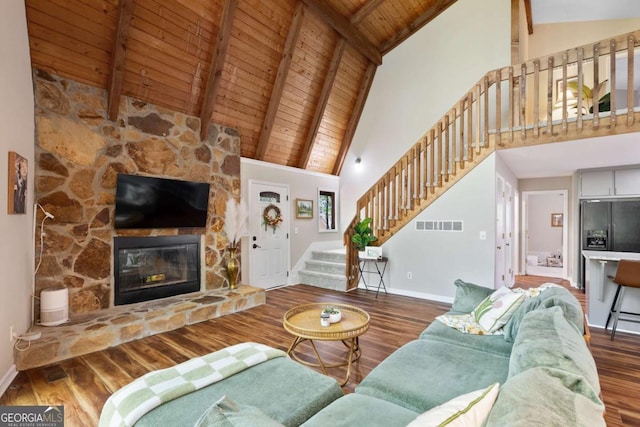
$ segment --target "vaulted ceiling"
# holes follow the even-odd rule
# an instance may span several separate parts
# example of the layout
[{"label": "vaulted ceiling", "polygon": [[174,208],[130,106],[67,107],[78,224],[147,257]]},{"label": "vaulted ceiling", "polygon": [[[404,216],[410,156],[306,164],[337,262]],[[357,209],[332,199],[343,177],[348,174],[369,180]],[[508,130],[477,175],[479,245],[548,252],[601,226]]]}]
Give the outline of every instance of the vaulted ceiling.
[{"label": "vaulted ceiling", "polygon": [[[245,157],[331,174],[339,174],[375,73],[384,55],[451,5],[455,0],[44,0],[26,0],[28,26],[32,65],[63,77],[106,89],[108,93],[109,118],[116,120],[121,96],[127,96],[201,118],[202,124],[211,121],[238,129],[241,133],[241,155]],[[203,124],[201,134],[204,138],[209,127]]]}]

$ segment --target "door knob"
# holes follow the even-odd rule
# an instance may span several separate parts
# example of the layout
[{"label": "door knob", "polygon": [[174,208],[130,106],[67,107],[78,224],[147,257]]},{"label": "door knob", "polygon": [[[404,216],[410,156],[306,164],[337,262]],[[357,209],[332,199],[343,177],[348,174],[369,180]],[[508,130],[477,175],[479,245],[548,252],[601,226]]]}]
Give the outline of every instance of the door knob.
[{"label": "door knob", "polygon": [[497,249],[500,250],[503,248],[501,246],[497,246]]},{"label": "door knob", "polygon": [[260,246],[254,243],[252,246],[254,249],[257,248],[262,248]]}]

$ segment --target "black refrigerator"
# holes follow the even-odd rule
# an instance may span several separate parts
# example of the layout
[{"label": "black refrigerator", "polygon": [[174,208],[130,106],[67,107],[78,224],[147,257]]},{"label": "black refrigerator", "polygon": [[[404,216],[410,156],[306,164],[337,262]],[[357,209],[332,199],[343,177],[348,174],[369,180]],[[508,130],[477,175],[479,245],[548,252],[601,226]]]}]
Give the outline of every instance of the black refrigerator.
[{"label": "black refrigerator", "polygon": [[[586,250],[622,252],[640,252],[640,199],[626,199],[622,200],[582,200],[580,206],[580,250]],[[585,268],[585,262],[584,257],[580,255],[579,282],[584,288]]]}]

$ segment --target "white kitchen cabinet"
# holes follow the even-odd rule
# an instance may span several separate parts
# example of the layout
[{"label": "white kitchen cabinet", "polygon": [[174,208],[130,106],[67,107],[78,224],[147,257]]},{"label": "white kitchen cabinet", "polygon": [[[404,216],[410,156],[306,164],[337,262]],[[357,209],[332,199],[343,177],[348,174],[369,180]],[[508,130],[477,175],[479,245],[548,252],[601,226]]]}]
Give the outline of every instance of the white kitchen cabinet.
[{"label": "white kitchen cabinet", "polygon": [[615,189],[615,196],[629,196],[640,195],[640,169],[621,169],[614,171]]},{"label": "white kitchen cabinet", "polygon": [[593,197],[599,197],[614,196],[614,174],[612,170],[607,170],[605,171],[598,171],[582,172],[580,175],[580,197],[584,198]]}]

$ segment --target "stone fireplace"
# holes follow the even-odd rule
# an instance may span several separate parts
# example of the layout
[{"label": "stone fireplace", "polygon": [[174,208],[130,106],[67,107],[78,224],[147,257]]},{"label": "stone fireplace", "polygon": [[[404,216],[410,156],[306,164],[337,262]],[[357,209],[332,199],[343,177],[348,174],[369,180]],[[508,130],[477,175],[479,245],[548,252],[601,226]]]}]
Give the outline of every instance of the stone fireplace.
[{"label": "stone fireplace", "polygon": [[120,305],[152,300],[201,290],[200,261],[200,235],[181,235],[179,236],[140,237],[114,237],[114,305]]},{"label": "stone fireplace", "polygon": [[[240,198],[240,135],[235,129],[207,123],[210,127],[206,141],[199,138],[201,123],[198,118],[126,97],[122,98],[117,121],[107,120],[107,94],[104,90],[56,76],[41,70],[33,70],[36,100],[35,200],[56,218],[45,223],[43,248],[36,238],[36,261],[40,266],[35,281],[37,295],[44,289],[63,286],[69,289],[69,309],[71,317],[92,313],[113,307],[115,290],[114,242],[120,238],[182,237],[188,235],[198,239],[200,247],[198,259],[201,263],[197,276],[203,291],[225,290],[229,286],[223,264],[224,251],[228,243],[223,230],[223,217],[227,200]],[[117,175],[121,173],[209,183],[210,187],[206,225],[201,228],[133,229],[115,229],[113,222]],[[159,284],[163,275],[168,281],[169,272],[145,275],[151,285]],[[35,312],[39,313],[39,304],[36,300]]]}]

